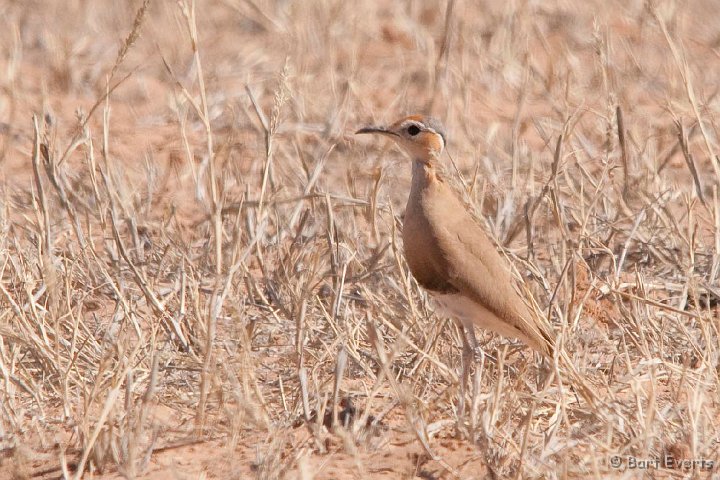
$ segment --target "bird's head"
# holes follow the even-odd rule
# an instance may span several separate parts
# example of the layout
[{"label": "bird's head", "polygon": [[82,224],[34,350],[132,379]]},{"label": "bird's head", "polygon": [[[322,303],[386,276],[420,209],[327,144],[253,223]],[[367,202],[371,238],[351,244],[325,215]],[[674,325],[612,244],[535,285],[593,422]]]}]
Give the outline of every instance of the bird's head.
[{"label": "bird's head", "polygon": [[361,128],[355,134],[379,134],[388,136],[404,149],[412,159],[425,163],[431,163],[439,158],[445,146],[445,136],[442,126],[438,121],[431,117],[420,115],[412,115],[401,119],[391,125],[384,127],[373,126]]}]

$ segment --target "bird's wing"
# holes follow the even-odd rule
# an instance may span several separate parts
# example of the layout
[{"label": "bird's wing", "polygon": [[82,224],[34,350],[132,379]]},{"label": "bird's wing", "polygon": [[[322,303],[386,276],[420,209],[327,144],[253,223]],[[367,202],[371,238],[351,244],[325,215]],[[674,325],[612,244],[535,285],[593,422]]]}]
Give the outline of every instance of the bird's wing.
[{"label": "bird's wing", "polygon": [[474,224],[477,228],[467,227],[446,238],[449,252],[455,251],[464,253],[462,260],[450,266],[450,283],[461,292],[486,308],[510,327],[509,331],[543,353],[550,353],[550,347],[554,342],[549,326],[535,318],[515,289],[514,282],[506,263],[482,229]]},{"label": "bird's wing", "polygon": [[447,273],[449,283],[456,289],[482,306],[508,325],[514,336],[519,337],[541,352],[547,353],[553,342],[550,327],[545,323],[536,320],[514,288],[514,282],[505,259],[499,254],[495,246],[480,226],[457,198],[447,194],[442,194],[443,202],[432,202],[439,209],[427,213],[432,216],[431,223],[434,228],[434,235],[443,253],[443,268]]}]

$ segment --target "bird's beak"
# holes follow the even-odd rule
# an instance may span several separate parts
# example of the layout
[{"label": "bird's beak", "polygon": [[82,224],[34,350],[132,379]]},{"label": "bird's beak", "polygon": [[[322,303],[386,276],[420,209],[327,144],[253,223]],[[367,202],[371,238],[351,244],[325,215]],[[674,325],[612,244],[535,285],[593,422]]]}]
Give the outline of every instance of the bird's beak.
[{"label": "bird's beak", "polygon": [[391,131],[384,127],[364,127],[355,132],[355,134],[380,134],[392,136],[397,136],[396,132]]}]

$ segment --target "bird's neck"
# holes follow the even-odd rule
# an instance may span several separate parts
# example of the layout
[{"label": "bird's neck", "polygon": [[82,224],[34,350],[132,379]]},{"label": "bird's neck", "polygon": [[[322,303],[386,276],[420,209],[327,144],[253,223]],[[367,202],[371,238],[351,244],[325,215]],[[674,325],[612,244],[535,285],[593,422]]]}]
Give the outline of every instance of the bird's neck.
[{"label": "bird's neck", "polygon": [[423,196],[427,194],[429,188],[433,183],[438,181],[437,172],[433,163],[420,160],[413,160],[412,165],[412,177],[410,193],[408,200],[408,206],[412,211],[412,208],[417,207],[422,203]]},{"label": "bird's neck", "polygon": [[439,178],[437,176],[438,173],[435,164],[435,160],[431,161],[416,159],[414,159],[412,163],[412,190],[420,190]]}]

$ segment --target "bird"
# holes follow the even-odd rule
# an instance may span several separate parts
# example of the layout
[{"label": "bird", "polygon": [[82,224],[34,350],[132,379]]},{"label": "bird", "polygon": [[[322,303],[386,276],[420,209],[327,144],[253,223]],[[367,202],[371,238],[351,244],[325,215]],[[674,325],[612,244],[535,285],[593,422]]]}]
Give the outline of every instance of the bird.
[{"label": "bird", "polygon": [[516,338],[546,358],[552,359],[556,345],[550,324],[532,313],[515,288],[509,265],[442,173],[441,156],[446,146],[446,134],[440,122],[433,117],[422,115],[409,115],[387,126],[369,126],[358,129],[356,133],[382,135],[394,141],[412,159],[412,177],[410,191],[404,216],[402,233],[404,254],[411,273],[421,287],[430,293],[436,305],[461,323],[468,335],[463,335],[463,357],[471,356],[477,346],[473,329],[475,325],[494,332],[504,337]]}]

